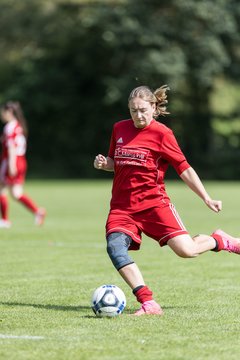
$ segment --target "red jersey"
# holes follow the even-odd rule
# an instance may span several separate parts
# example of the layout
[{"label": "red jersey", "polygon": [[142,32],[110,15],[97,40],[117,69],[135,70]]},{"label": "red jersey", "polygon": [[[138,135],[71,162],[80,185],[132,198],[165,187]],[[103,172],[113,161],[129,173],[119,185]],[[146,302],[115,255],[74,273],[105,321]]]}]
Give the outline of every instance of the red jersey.
[{"label": "red jersey", "polygon": [[[23,133],[23,130],[21,126],[17,121],[13,120],[5,125],[4,127],[2,139],[2,149],[0,171],[0,181],[7,185],[22,184],[24,183],[27,167],[25,155],[26,151],[26,139]],[[17,172],[15,176],[10,175],[8,170],[9,147],[12,146],[15,148],[16,160],[16,164]]]},{"label": "red jersey", "polygon": [[190,167],[177,142],[172,131],[169,128],[153,119],[149,125],[141,129],[135,127],[132,118],[115,123],[112,134],[108,156],[114,160],[114,177],[112,191],[111,210],[117,209],[132,212],[136,212],[157,206],[164,206],[171,201],[165,191],[164,179],[165,174],[169,165],[173,166],[179,175],[185,170]]},{"label": "red jersey", "polygon": [[26,139],[23,133],[23,130],[21,126],[17,121],[13,120],[5,125],[4,127],[2,141],[2,159],[7,159],[8,157],[8,149],[11,144],[15,147],[16,154],[17,158],[19,156],[25,156],[26,150]]}]

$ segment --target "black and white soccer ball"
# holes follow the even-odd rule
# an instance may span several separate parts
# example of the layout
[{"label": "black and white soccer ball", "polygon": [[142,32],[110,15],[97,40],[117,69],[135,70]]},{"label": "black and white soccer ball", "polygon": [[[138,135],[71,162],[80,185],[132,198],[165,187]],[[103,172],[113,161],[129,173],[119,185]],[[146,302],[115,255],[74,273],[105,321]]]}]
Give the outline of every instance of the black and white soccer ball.
[{"label": "black and white soccer ball", "polygon": [[92,296],[91,304],[94,312],[98,317],[112,317],[120,315],[123,311],[126,305],[126,299],[125,295],[122,290],[118,287],[114,285],[102,285],[95,290]]}]

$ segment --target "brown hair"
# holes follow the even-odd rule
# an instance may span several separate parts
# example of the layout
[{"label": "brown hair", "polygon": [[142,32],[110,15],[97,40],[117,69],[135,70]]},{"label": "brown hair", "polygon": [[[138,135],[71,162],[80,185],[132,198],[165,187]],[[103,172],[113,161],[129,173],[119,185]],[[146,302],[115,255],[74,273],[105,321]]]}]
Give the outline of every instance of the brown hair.
[{"label": "brown hair", "polygon": [[128,101],[136,97],[140,97],[140,98],[153,104],[154,102],[156,105],[156,109],[154,115],[154,117],[158,117],[160,115],[164,115],[162,116],[169,114],[169,112],[167,112],[166,104],[168,103],[167,96],[167,91],[171,89],[166,85],[164,85],[154,90],[156,91],[152,91],[148,86],[140,86],[132,90],[132,92],[130,93]]},{"label": "brown hair", "polygon": [[28,129],[26,120],[22,110],[22,108],[19,102],[15,101],[9,101],[0,107],[2,111],[10,110],[13,114],[13,116],[17,119],[21,126],[23,130],[23,134],[27,137],[28,133]]}]

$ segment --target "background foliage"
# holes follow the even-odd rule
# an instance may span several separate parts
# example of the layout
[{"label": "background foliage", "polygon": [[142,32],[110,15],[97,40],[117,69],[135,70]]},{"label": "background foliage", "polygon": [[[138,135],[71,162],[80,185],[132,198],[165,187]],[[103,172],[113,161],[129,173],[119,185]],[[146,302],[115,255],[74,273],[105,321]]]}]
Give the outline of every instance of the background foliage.
[{"label": "background foliage", "polygon": [[29,149],[29,168],[31,176],[52,177],[75,177],[108,176],[93,170],[92,163],[95,153],[106,153],[113,123],[128,116],[127,97],[133,87],[146,84],[153,88],[166,83],[170,85],[169,104],[170,116],[161,120],[173,129],[185,153],[194,166],[200,169],[203,176],[209,178],[230,179],[239,178],[240,169],[236,164],[239,158],[240,132],[240,113],[239,108],[240,88],[239,84],[240,72],[239,64],[240,58],[240,4],[238,0],[196,0],[140,1],[134,0],[123,1],[37,0],[23,0],[19,2],[12,0],[0,0],[0,103],[13,98],[21,101],[30,126]]}]

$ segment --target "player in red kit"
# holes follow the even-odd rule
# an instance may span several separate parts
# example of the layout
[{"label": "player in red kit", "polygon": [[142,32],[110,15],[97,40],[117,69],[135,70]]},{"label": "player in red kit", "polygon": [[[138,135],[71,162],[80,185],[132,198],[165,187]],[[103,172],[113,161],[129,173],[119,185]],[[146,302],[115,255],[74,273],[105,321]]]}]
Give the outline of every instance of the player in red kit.
[{"label": "player in red kit", "polygon": [[27,195],[23,193],[23,186],[27,169],[26,156],[25,158],[26,148],[27,127],[20,103],[10,101],[1,107],[1,119],[4,124],[2,139],[2,149],[0,169],[0,207],[2,218],[0,221],[0,228],[8,228],[12,225],[8,217],[8,201],[6,193],[8,187],[13,198],[21,203],[35,215],[35,225],[42,225],[45,217],[45,209],[38,207]]},{"label": "player in red kit", "polygon": [[113,264],[125,281],[131,288],[138,301],[141,303],[141,308],[134,314],[138,316],[149,314],[163,315],[160,305],[154,301],[152,292],[146,284],[138,267],[129,255],[128,250],[138,250],[141,243],[141,234],[143,233],[159,242],[160,246],[168,245],[178,256],[186,258],[195,257],[207,251],[218,251],[225,250],[233,253],[240,254],[240,239],[231,236],[219,229],[209,235],[198,235],[191,237],[182,222],[174,206],[171,202],[165,190],[164,179],[168,166],[173,166],[181,178],[204,202],[210,209],[217,213],[222,209],[221,201],[212,199],[207,192],[197,174],[187,161],[178,144],[172,130],[154,119],[160,115],[166,115],[167,94],[168,86],[162,86],[153,92],[146,85],[135,88],[131,93],[128,102],[131,118],[116,123],[113,128],[108,157],[98,154],[94,161],[94,168],[114,172],[114,176],[109,214],[106,225],[107,250]]}]

